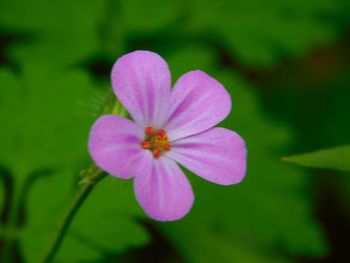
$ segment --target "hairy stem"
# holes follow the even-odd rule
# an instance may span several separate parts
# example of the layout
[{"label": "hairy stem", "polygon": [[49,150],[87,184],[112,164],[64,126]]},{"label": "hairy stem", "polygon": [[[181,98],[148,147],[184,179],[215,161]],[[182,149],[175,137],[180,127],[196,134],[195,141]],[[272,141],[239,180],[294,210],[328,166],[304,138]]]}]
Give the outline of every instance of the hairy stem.
[{"label": "hairy stem", "polygon": [[7,221],[3,230],[4,240],[4,244],[1,257],[0,262],[10,263],[13,262],[14,250],[17,238],[17,229],[19,224],[19,220],[18,216],[20,211],[20,201],[24,191],[25,187],[25,181],[21,180],[17,183],[17,187],[12,189],[12,195],[10,200],[10,204]]},{"label": "hairy stem", "polygon": [[45,263],[51,262],[59,249],[70,226],[72,222],[74,217],[85,200],[91,192],[97,183],[107,175],[104,173],[95,166],[94,166],[87,171],[86,171],[84,175],[84,179],[82,188],[75,198],[72,202],[58,230],[57,234],[47,252],[42,262]]},{"label": "hairy stem", "polygon": [[[81,176],[82,180],[78,183],[82,186],[81,190],[73,201],[61,223],[56,236],[53,242],[49,248],[42,261],[44,263],[51,262],[59,249],[74,217],[85,200],[98,182],[107,175],[94,165],[92,165],[90,169],[82,172]],[[114,114],[125,117],[126,116],[126,112],[121,103],[117,100],[112,92],[106,97],[106,99],[98,115],[109,114]]]}]

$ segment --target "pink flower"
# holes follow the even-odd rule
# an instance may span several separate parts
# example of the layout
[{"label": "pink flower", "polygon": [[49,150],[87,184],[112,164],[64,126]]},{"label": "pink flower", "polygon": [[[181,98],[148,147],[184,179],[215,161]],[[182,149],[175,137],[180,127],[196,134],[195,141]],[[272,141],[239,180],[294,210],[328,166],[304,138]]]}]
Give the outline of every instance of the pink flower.
[{"label": "pink flower", "polygon": [[192,206],[194,199],[192,188],[187,178],[180,168],[179,164],[201,177],[214,183],[227,185],[239,183],[245,175],[246,169],[246,149],[244,141],[236,132],[223,128],[212,128],[227,116],[231,109],[231,99],[229,94],[220,83],[203,72],[198,70],[189,72],[181,76],[171,91],[171,75],[167,64],[158,54],[147,51],[135,51],[118,59],[113,68],[111,74],[113,90],[118,98],[131,115],[134,121],[114,115],[106,115],[99,118],[92,127],[89,140],[89,151],[97,166],[114,176],[125,179],[134,178],[134,188],[137,200],[151,218],[161,221],[168,221],[180,219],[188,213]]}]

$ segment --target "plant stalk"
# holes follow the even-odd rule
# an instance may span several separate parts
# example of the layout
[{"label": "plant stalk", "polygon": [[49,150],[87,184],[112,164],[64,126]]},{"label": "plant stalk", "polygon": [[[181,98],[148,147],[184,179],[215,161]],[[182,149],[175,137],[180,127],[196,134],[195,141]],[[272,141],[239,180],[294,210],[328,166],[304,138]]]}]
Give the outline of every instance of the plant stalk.
[{"label": "plant stalk", "polygon": [[[88,170],[84,176],[83,187],[72,202],[65,216],[62,221],[61,225],[59,227],[57,234],[42,261],[42,263],[47,263],[51,262],[58,251],[70,226],[72,222],[74,217],[85,200],[89,195],[94,188],[96,184],[104,178],[107,175],[95,166]],[[90,178],[87,181],[86,178]]]}]

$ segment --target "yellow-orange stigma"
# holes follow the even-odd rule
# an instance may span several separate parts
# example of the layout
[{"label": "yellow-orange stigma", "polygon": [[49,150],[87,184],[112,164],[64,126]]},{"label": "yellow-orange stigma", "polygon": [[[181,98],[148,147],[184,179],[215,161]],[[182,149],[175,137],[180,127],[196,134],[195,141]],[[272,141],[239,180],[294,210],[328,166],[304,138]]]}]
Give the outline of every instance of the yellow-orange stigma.
[{"label": "yellow-orange stigma", "polygon": [[152,153],[154,158],[159,158],[164,151],[169,151],[171,150],[171,146],[169,143],[169,139],[164,129],[155,130],[153,127],[146,127],[145,130],[145,137],[144,141],[141,142],[141,148],[150,150]]}]

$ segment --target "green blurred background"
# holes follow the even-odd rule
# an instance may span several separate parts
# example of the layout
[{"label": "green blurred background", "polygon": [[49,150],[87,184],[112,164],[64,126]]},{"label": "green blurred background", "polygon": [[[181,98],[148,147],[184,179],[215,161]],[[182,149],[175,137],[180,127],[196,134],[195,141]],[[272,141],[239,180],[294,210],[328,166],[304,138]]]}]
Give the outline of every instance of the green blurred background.
[{"label": "green blurred background", "polygon": [[0,263],[9,257],[12,262],[39,263],[57,229],[57,225],[78,188],[79,172],[91,163],[87,150],[88,132],[111,88],[109,78],[111,68],[117,57],[134,50],[145,49],[157,52],[169,63],[174,81],[188,70],[201,69],[222,82],[231,94],[233,102],[232,113],[221,125],[237,131],[245,138],[249,152],[247,177],[240,185],[225,187],[212,184],[188,173],[196,195],[196,201],[189,215],[178,222],[160,223],[148,219],[135,201],[131,182],[108,177],[100,183],[81,208],[54,262],[233,262],[246,263],[305,262],[310,263],[333,262],[350,262],[350,174],[326,170],[302,168],[281,161],[282,156],[350,143],[350,83],[350,1],[344,0],[165,0],[161,1],[151,0],[0,0]]}]

